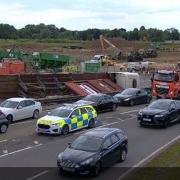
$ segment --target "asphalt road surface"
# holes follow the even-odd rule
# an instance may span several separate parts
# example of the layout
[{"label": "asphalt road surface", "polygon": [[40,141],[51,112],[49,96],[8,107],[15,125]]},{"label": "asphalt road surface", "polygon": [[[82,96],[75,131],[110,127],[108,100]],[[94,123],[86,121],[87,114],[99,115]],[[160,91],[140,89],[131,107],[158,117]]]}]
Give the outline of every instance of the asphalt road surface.
[{"label": "asphalt road surface", "polygon": [[[7,134],[0,134],[0,179],[7,180],[15,179],[22,180],[35,180],[78,179],[90,179],[90,177],[68,175],[64,177],[59,176],[57,170],[56,165],[57,155],[65,149],[70,142],[89,129],[86,129],[72,133],[66,136],[38,135],[35,132],[35,128],[36,120],[30,119],[27,120],[12,124],[9,128]],[[127,134],[129,141],[129,150],[127,160],[122,163],[115,164],[112,168],[106,169],[101,173],[99,177],[92,179],[116,179],[127,171],[131,167],[138,166],[154,152],[158,149],[163,146],[176,137],[180,135],[180,123],[173,125],[166,129],[152,127],[148,128],[140,127],[137,122],[136,116],[139,109],[146,105],[138,105],[140,106],[128,107],[120,107],[114,112],[107,112],[99,114],[99,121],[96,127],[113,127],[122,129]],[[46,114],[48,112],[44,111],[42,115]]]}]

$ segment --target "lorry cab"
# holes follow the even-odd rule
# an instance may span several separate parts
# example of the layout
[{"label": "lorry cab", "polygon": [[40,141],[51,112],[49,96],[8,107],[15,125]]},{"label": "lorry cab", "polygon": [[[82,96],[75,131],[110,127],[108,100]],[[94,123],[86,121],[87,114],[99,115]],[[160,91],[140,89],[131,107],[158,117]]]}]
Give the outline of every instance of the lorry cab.
[{"label": "lorry cab", "polygon": [[176,98],[180,96],[180,76],[179,78],[180,73],[176,71],[160,70],[156,72],[155,72],[152,77],[152,84],[153,96],[159,97],[170,98]]}]

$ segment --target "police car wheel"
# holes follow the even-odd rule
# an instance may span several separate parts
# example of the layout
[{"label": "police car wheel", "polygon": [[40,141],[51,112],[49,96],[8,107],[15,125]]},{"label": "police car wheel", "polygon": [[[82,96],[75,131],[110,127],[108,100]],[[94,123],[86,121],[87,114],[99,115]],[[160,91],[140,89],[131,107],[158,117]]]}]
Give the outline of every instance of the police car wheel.
[{"label": "police car wheel", "polygon": [[67,135],[69,132],[69,127],[70,126],[66,125],[62,128],[62,133],[63,135]]},{"label": "police car wheel", "polygon": [[89,121],[88,128],[94,128],[95,127],[95,123],[94,119],[92,119]]}]

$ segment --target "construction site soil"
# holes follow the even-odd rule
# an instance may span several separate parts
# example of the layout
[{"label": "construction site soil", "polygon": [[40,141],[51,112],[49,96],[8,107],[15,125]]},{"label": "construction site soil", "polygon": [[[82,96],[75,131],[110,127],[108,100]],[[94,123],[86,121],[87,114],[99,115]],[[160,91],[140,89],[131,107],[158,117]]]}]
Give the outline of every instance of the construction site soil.
[{"label": "construction site soil", "polygon": [[[1,43],[0,48],[12,48],[26,52],[46,52],[60,54],[69,55],[70,57],[71,62],[75,63],[77,62],[91,59],[95,54],[102,54],[102,50],[101,45],[99,40],[95,40],[84,42],[77,45],[79,46],[72,46],[66,45],[68,46],[63,46],[57,43],[43,43],[37,42],[32,40],[32,41],[25,43],[20,43],[8,45],[4,45],[2,44]],[[143,41],[128,41],[121,38],[109,38],[108,40],[113,44],[119,49],[123,51],[123,55],[127,55],[127,53],[133,50],[144,49],[149,47],[150,43],[151,42]],[[170,52],[164,51],[160,51],[158,52],[158,56],[157,58],[149,59],[147,60],[158,62],[171,63],[175,63],[180,60],[180,51],[175,52],[173,51],[168,51]],[[105,42],[105,53],[110,54],[115,50],[107,44]]]}]

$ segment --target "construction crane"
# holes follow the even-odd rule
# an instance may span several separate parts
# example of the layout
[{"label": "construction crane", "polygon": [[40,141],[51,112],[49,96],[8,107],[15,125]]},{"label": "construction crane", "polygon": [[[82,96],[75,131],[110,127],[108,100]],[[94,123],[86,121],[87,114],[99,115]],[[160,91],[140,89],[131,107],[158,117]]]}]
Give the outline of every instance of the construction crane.
[{"label": "construction crane", "polygon": [[112,56],[115,60],[116,59],[120,60],[122,55],[122,51],[113,44],[108,40],[103,37],[103,35],[100,35],[100,41],[103,54],[105,54],[105,49],[104,42],[105,42],[110,46],[115,49],[115,54]]}]

